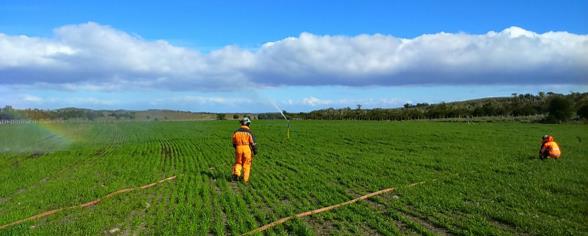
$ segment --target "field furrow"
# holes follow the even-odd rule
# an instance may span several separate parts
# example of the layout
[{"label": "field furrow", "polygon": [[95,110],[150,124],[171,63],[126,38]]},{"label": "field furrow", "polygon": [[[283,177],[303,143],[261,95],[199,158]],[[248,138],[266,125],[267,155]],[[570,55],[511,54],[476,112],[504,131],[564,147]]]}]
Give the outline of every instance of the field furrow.
[{"label": "field furrow", "polygon": [[[588,158],[588,149],[583,141],[588,139],[588,126],[581,124],[544,125],[540,124],[498,123],[392,122],[328,121],[293,121],[290,139],[286,138],[285,121],[256,121],[252,127],[258,143],[259,152],[254,158],[249,185],[230,180],[234,154],[230,138],[237,126],[234,122],[213,121],[209,122],[112,122],[54,123],[48,130],[28,124],[0,126],[1,134],[15,134],[11,139],[1,138],[0,159],[0,226],[46,211],[88,202],[120,189],[143,185],[175,175],[175,180],[150,188],[118,195],[90,207],[65,210],[50,216],[1,229],[0,235],[76,235],[80,234],[161,235],[239,235],[285,217],[341,203],[375,191],[393,187],[394,191],[325,212],[291,220],[268,229],[265,233],[269,235],[524,235],[581,235],[588,231],[585,212],[588,207]],[[545,133],[553,134],[561,143],[564,155],[562,159],[541,161],[536,158],[538,139]]]}]

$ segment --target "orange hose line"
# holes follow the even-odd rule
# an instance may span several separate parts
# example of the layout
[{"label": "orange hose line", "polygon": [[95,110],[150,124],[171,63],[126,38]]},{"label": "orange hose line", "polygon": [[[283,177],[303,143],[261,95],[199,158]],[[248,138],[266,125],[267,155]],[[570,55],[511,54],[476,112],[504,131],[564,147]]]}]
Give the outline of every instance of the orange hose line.
[{"label": "orange hose line", "polygon": [[62,211],[71,209],[80,208],[85,208],[96,205],[105,200],[113,197],[120,194],[137,190],[147,189],[162,183],[168,181],[176,179],[176,176],[173,176],[166,178],[153,183],[142,186],[122,189],[111,193],[101,198],[88,202],[78,205],[67,207],[60,208],[43,212],[39,214],[23,219],[19,220],[0,226],[0,229],[4,229],[16,225],[26,222],[35,220],[53,215]]},{"label": "orange hose line", "polygon": [[[311,215],[332,210],[346,205],[352,204],[359,201],[363,200],[379,195],[386,193],[395,191],[395,188],[388,188],[381,190],[367,194],[345,202],[325,207],[317,209],[296,214],[296,215],[285,217],[255,229],[241,235],[250,235],[263,232],[264,231],[275,226],[282,224],[294,218],[300,218]],[[407,185],[406,187],[413,187],[422,184],[426,183],[426,181],[422,181]],[[430,181],[435,181],[434,179]]]}]

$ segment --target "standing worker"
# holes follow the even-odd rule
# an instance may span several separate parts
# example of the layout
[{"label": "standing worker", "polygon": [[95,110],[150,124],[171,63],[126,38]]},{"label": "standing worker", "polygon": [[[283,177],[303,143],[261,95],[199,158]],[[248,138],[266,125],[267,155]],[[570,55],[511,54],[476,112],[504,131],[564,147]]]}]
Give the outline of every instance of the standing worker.
[{"label": "standing worker", "polygon": [[555,142],[553,137],[549,135],[543,135],[543,140],[540,151],[540,157],[541,159],[552,158],[559,159],[561,155],[561,152],[559,148],[559,145]]},{"label": "standing worker", "polygon": [[251,120],[247,116],[242,120],[240,120],[240,128],[235,131],[232,136],[232,142],[235,149],[235,163],[232,168],[232,177],[233,181],[237,181],[241,176],[241,171],[243,171],[243,178],[244,183],[248,183],[253,155],[257,153],[256,147],[255,138],[250,129]]}]

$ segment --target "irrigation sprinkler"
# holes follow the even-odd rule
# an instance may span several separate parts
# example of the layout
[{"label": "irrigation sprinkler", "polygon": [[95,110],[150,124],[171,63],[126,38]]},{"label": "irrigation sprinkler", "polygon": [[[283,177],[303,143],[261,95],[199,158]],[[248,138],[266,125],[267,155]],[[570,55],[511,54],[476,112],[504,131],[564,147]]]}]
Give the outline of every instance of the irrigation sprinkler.
[{"label": "irrigation sprinkler", "polygon": [[282,116],[287,122],[287,139],[291,138],[290,137],[290,121],[285,115],[281,109],[280,112],[280,113]]},{"label": "irrigation sprinkler", "polygon": [[285,115],[283,112],[283,111],[276,103],[272,101],[273,102],[271,102],[274,107],[279,111],[281,115],[287,122],[287,139],[291,138],[290,137],[290,121]]}]

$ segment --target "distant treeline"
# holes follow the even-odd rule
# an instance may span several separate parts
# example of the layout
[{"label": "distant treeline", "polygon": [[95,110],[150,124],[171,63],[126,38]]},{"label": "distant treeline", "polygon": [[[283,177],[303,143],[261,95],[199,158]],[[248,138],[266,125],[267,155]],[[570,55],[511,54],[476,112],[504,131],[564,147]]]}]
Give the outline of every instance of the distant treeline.
[{"label": "distant treeline", "polygon": [[106,118],[119,120],[120,119],[134,119],[137,112],[120,110],[116,111],[105,111],[85,109],[75,108],[66,108],[53,110],[31,109],[15,109],[8,105],[3,108],[0,108],[0,120],[72,120],[76,119],[81,120],[93,120],[101,118]]},{"label": "distant treeline", "polygon": [[[331,108],[299,113],[285,113],[290,119],[337,120],[403,120],[426,119],[466,118],[485,117],[504,117],[541,116],[543,122],[559,122],[574,119],[588,119],[588,93],[571,93],[566,95],[549,92],[547,93],[541,92],[537,95],[527,94],[515,94],[511,97],[489,98],[472,100],[459,102],[432,104],[423,103],[411,104],[405,104],[402,108],[384,109],[380,108],[370,109],[361,109],[361,104],[353,109],[348,107],[339,109]],[[265,113],[257,115],[259,119],[283,119],[279,113]]]},{"label": "distant treeline", "polygon": [[215,114],[209,113],[199,113],[184,111],[162,110],[131,111],[125,110],[97,110],[74,108],[65,108],[52,110],[32,109],[15,109],[10,106],[6,106],[0,109],[0,120],[36,120],[40,121],[45,120],[87,120],[91,121],[96,120],[150,120],[155,121],[162,120],[208,120],[215,119]]},{"label": "distant treeline", "polygon": [[[588,119],[588,93],[571,93],[566,95],[562,94],[540,92],[536,95],[528,94],[514,94],[510,97],[488,98],[457,102],[433,104],[422,103],[412,104],[406,104],[401,108],[387,108],[364,109],[359,105],[353,109],[349,107],[337,109],[332,108],[317,110],[309,112],[293,113],[283,112],[291,119],[334,120],[403,120],[426,119],[444,119],[461,118],[468,119],[480,117],[526,117],[530,116],[539,117],[544,122],[558,122],[571,120]],[[33,109],[15,109],[8,105],[0,109],[0,120],[135,120],[211,120],[240,119],[245,116],[255,119],[284,119],[280,113],[269,113],[251,114],[229,113],[220,114],[182,111],[164,110],[131,111],[125,110],[97,110],[74,108],[67,108],[51,110]]]}]

